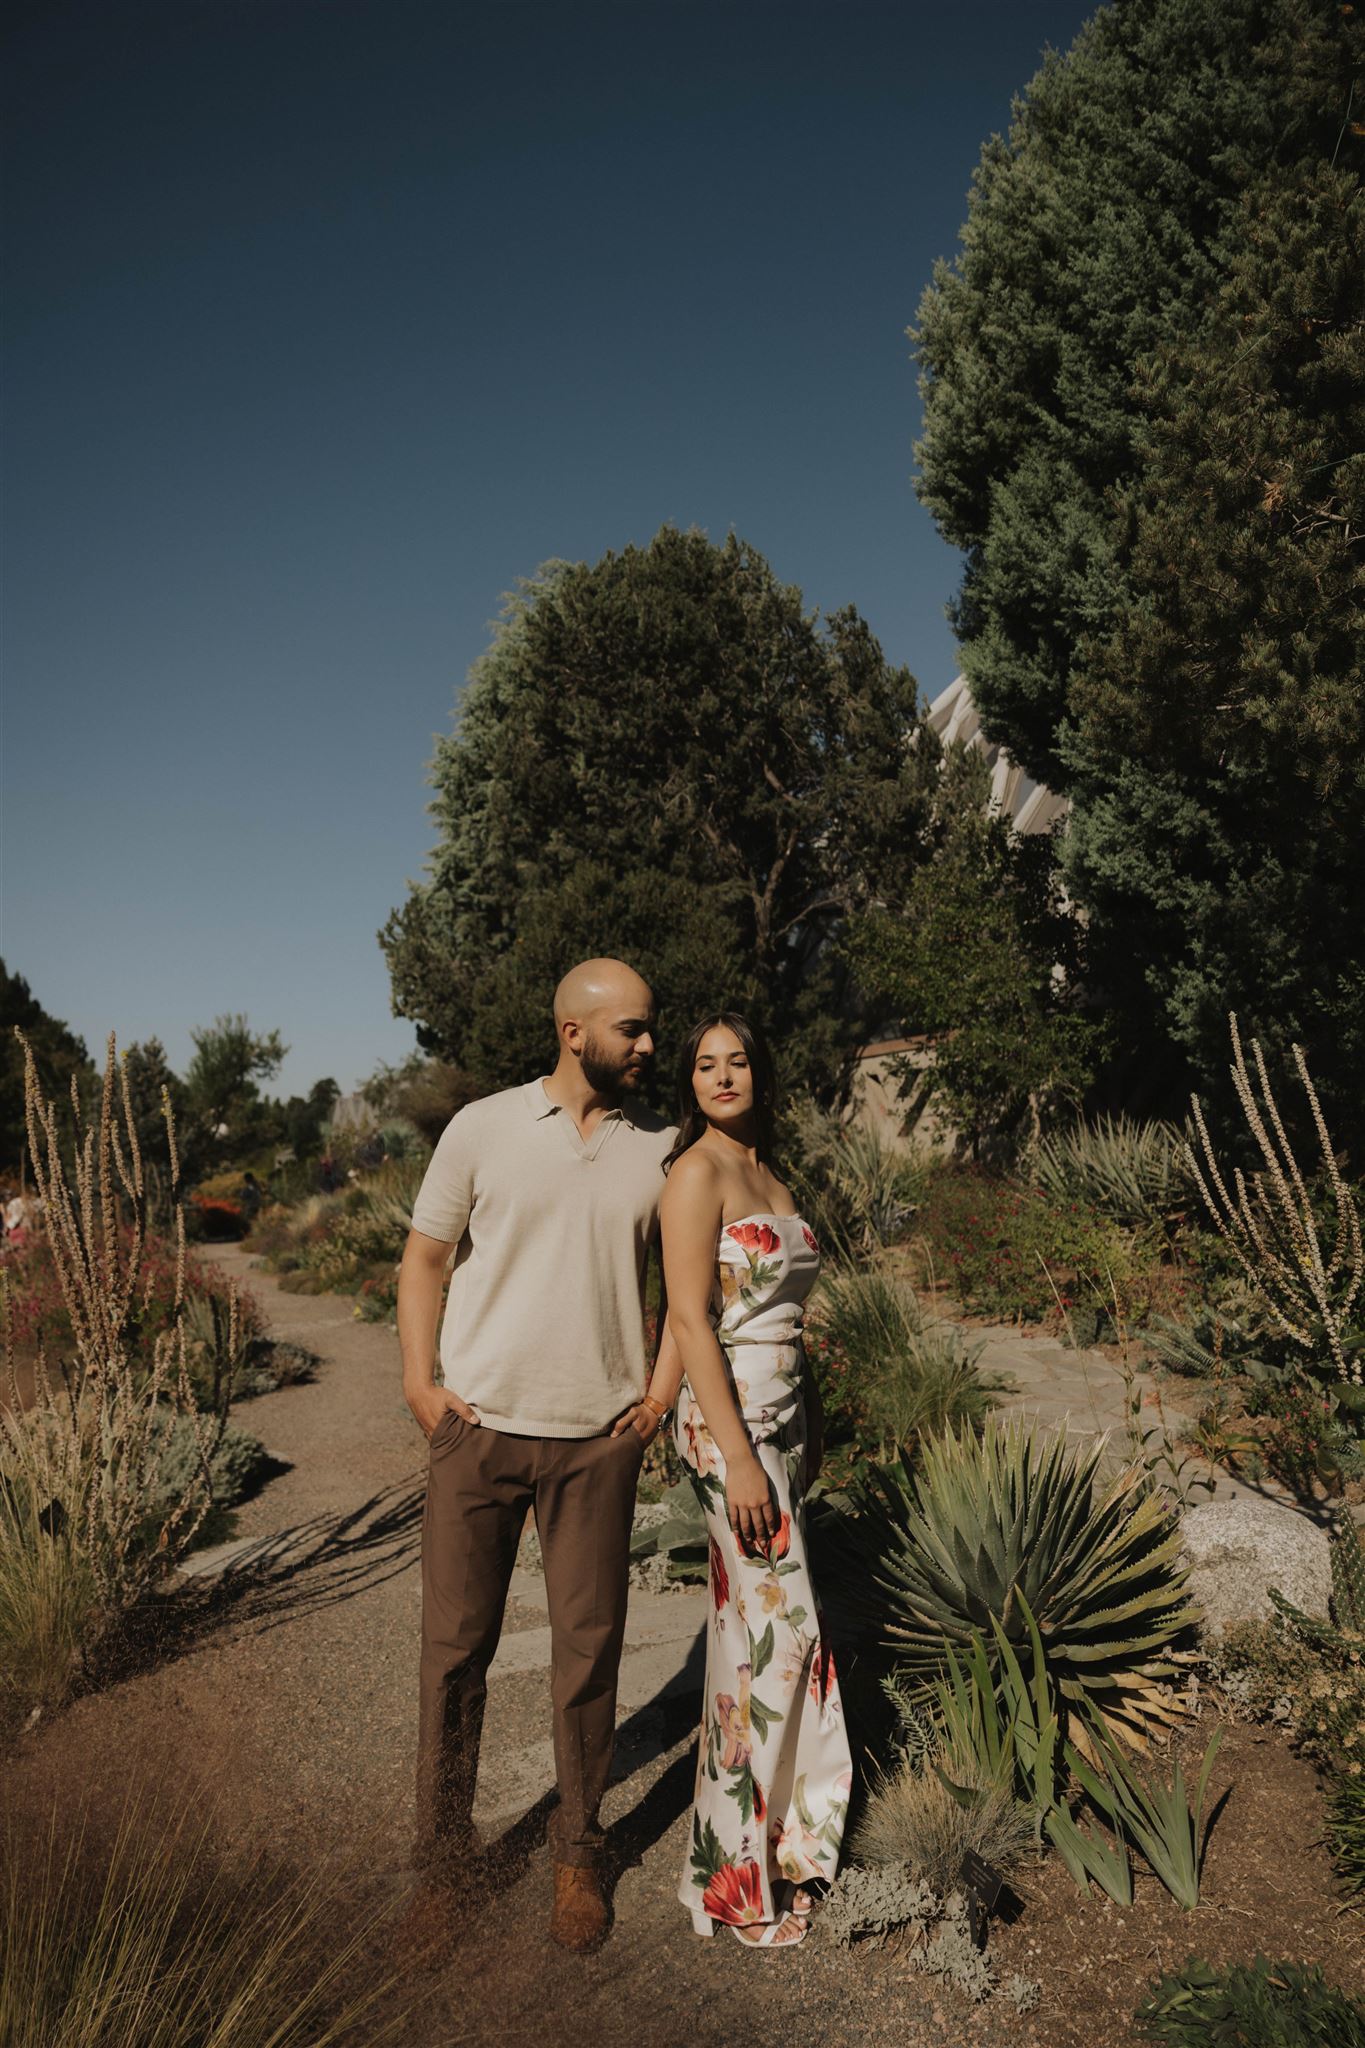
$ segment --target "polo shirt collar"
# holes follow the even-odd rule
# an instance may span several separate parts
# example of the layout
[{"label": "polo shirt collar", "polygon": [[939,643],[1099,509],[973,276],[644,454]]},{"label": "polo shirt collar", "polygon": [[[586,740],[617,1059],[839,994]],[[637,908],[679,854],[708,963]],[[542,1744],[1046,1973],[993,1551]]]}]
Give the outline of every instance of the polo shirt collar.
[{"label": "polo shirt collar", "polygon": [[[560,1113],[561,1106],[554,1102],[546,1095],[543,1078],[537,1078],[526,1085],[522,1092],[531,1115],[535,1121]],[[604,1112],[602,1121],[614,1118],[620,1118],[633,1126],[634,1120],[624,1106],[619,1105]]]}]

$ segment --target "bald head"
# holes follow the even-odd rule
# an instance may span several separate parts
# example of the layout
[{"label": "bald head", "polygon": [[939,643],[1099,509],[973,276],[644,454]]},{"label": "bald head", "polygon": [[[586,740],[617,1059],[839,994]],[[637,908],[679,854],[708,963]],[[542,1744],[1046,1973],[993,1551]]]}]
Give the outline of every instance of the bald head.
[{"label": "bald head", "polygon": [[560,1049],[559,1072],[566,1075],[576,1069],[581,1083],[605,1100],[636,1091],[654,1056],[655,1003],[651,989],[641,976],[619,959],[601,957],[579,963],[565,975],[555,991],[554,1014]]},{"label": "bald head", "polygon": [[554,1015],[557,1028],[562,1028],[567,1021],[588,1025],[597,1011],[622,1008],[632,1011],[635,1017],[653,1019],[654,999],[648,984],[624,962],[610,957],[599,957],[579,963],[564,976],[556,988],[554,999]]}]

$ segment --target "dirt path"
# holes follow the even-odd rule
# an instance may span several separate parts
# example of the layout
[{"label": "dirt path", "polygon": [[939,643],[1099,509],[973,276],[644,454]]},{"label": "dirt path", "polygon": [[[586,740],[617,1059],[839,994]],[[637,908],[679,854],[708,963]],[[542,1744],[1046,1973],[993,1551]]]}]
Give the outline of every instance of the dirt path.
[{"label": "dirt path", "polygon": [[[224,1826],[289,1861],[306,1863],[333,1849],[358,1855],[375,1890],[395,1894],[408,1883],[419,1605],[418,1550],[425,1452],[400,1394],[393,1332],[355,1321],[343,1299],[290,1296],[233,1247],[216,1256],[258,1294],[273,1333],[307,1344],[324,1359],[317,1380],[243,1404],[237,1418],[290,1467],[240,1512],[234,1543],[195,1557],[188,1589],[206,1604],[195,1628],[162,1646],[156,1661],[27,1734],[13,1769],[32,1785],[68,1774],[76,1758],[85,1779],[114,1795],[139,1770],[226,1792]],[[498,1897],[464,1907],[453,1959],[408,2037],[410,2047],[552,2047],[783,2048],[810,2042],[936,2048],[1031,2035],[989,2005],[974,2013],[907,1972],[903,1957],[843,1954],[814,1944],[772,1956],[742,1951],[732,1940],[697,1941],[675,1896],[690,1805],[705,1593],[633,1594],[623,1667],[616,1776],[606,1807],[620,1867],[614,1935],[596,1958],[572,1958],[547,1942],[550,1867],[543,1837],[553,1795],[548,1687],[548,1633],[540,1578],[518,1571],[490,1686],[477,1819],[503,1847],[508,1883]]]}]

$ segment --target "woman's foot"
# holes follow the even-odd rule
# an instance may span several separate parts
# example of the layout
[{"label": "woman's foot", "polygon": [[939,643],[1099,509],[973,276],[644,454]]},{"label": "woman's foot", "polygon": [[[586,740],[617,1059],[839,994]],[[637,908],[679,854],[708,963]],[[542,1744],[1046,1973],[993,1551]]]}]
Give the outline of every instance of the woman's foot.
[{"label": "woman's foot", "polygon": [[754,1922],[741,1925],[731,1923],[731,1933],[745,1946],[756,1948],[774,1948],[799,1945],[805,1938],[809,1930],[808,1920],[793,1910],[774,1922]]}]

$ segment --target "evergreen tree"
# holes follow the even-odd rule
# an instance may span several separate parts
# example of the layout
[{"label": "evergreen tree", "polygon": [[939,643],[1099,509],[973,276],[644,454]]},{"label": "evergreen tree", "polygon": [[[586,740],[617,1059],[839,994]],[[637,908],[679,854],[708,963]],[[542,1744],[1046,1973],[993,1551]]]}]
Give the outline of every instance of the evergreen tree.
[{"label": "evergreen tree", "polygon": [[1156,1020],[1198,1075],[1222,1073],[1228,1008],[1237,1009],[1246,1032],[1279,1047],[1305,1042],[1337,1136],[1357,1149],[1365,1139],[1365,951],[1360,824],[1365,795],[1365,197],[1353,173],[1324,166],[1308,181],[1275,174],[1247,196],[1244,237],[1207,325],[1138,366],[1140,472],[1119,500],[1118,557],[1129,596],[1107,631],[1080,642],[1064,744],[1075,805],[1069,870],[1092,913],[1094,970],[1124,1017]]},{"label": "evergreen tree", "polygon": [[1361,19],[1332,0],[1120,0],[1096,14],[1066,56],[1051,58],[1016,107],[1011,135],[984,150],[957,263],[940,267],[922,305],[917,340],[926,391],[921,494],[968,561],[956,612],[965,669],[988,732],[1073,802],[1066,858],[1071,890],[1088,914],[1096,985],[1114,1002],[1129,1074],[1145,1082],[1150,1107],[1175,1107],[1194,1078],[1207,1090],[1222,1078],[1226,1010],[1234,1007],[1267,1039],[1300,1036],[1352,1142],[1365,1138],[1357,1085],[1365,947],[1352,906],[1361,728],[1360,305]]},{"label": "evergreen tree", "polygon": [[1101,1029],[1077,1009],[1082,932],[1059,898],[1054,847],[1045,834],[1021,838],[988,810],[988,775],[981,755],[953,749],[946,760],[926,840],[927,859],[913,874],[903,903],[873,907],[852,920],[846,944],[858,981],[898,1030],[936,1039],[930,1078],[937,1103],[975,1154],[1006,1155],[1062,1105],[1076,1106],[1090,1078]]},{"label": "evergreen tree", "polygon": [[0,1168],[17,1173],[25,1154],[24,1054],[15,1029],[22,1030],[33,1050],[40,1084],[47,1098],[68,1103],[73,1076],[83,1095],[94,1084],[94,1070],[84,1043],[65,1023],[45,1012],[24,977],[11,973],[0,959]]},{"label": "evergreen tree", "polygon": [[547,1011],[553,982],[579,957],[604,951],[628,958],[653,982],[674,1039],[698,1012],[722,1002],[744,1003],[769,1025],[787,1053],[789,1078],[832,1090],[865,1023],[834,940],[849,912],[910,859],[937,768],[933,741],[912,748],[917,689],[907,671],[890,668],[865,624],[849,609],[820,625],[750,546],[664,528],[648,546],[609,554],[595,565],[553,565],[522,588],[470,679],[454,736],[440,743],[433,771],[440,836],[430,873],[379,935],[390,965],[395,1012],[415,1019],[421,1045],[471,1072],[484,1087],[510,1084],[542,1070],[555,1048]]}]

